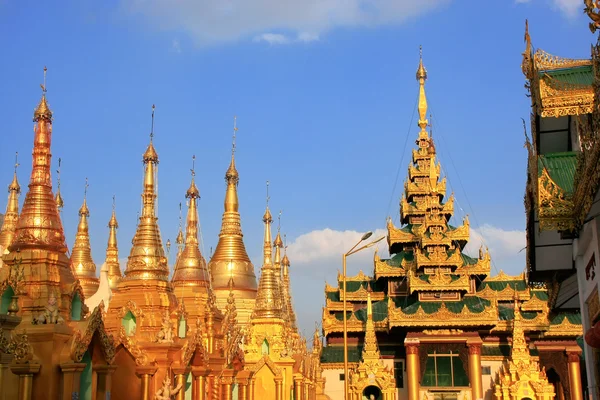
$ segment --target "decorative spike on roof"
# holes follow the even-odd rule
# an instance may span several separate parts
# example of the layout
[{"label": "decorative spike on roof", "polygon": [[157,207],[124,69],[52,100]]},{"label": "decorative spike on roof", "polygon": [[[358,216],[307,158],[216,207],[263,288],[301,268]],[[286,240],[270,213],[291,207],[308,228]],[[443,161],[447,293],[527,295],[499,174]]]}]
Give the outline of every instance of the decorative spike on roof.
[{"label": "decorative spike on roof", "polygon": [[380,356],[380,352],[378,346],[373,320],[373,313],[371,296],[372,290],[369,284],[367,291],[367,319],[366,324],[364,344],[362,353],[362,357],[363,361],[367,361],[371,360],[374,361],[379,362]]},{"label": "decorative spike on roof", "polygon": [[2,226],[0,229],[0,251],[8,252],[7,248],[11,243],[15,233],[19,215],[19,197],[21,190],[17,177],[17,169],[19,165],[18,160],[18,153],[16,153],[15,160],[13,180],[8,187],[8,191],[9,195],[3,222]]},{"label": "decorative spike on roof", "polygon": [[124,275],[126,279],[157,280],[167,281],[169,272],[156,215],[156,178],[159,159],[152,143],[153,135],[155,105],[152,105],[152,130],[150,136],[150,143],[142,158],[145,166],[144,181],[142,196],[142,211],[133,241],[133,246],[128,257],[127,268]]},{"label": "decorative spike on roof", "polygon": [[269,183],[267,181],[267,205],[263,220],[265,226],[263,250],[263,264],[259,283],[257,293],[253,318],[283,318],[283,308],[281,291],[279,277],[280,271],[277,271],[272,262],[271,241],[271,229],[272,217],[268,205],[268,187]]},{"label": "decorative spike on roof", "polygon": [[122,277],[119,260],[117,237],[118,222],[116,217],[115,196],[113,196],[113,203],[112,214],[108,224],[109,232],[109,236],[106,250],[105,263],[107,270],[107,275],[109,283],[109,287],[113,290],[117,288],[118,283],[121,281]]},{"label": "decorative spike on roof", "polygon": [[205,259],[201,253],[199,248],[198,231],[198,211],[197,202],[200,198],[200,194],[195,184],[195,171],[194,167],[195,161],[195,156],[193,156],[193,165],[191,171],[191,183],[189,188],[186,193],[186,197],[188,200],[188,210],[186,224],[185,246],[176,263],[172,281],[175,286],[181,285],[209,287],[209,276]]},{"label": "decorative spike on roof", "polygon": [[33,165],[27,192],[15,231],[14,239],[9,247],[9,251],[15,251],[20,249],[33,248],[55,251],[66,255],[67,249],[63,228],[52,191],[51,168],[52,114],[46,102],[46,91],[45,78],[47,69],[44,67],[44,83],[42,87],[42,98],[38,107],[34,113],[34,145],[32,155]]},{"label": "decorative spike on roof", "polygon": [[71,265],[76,276],[79,280],[86,298],[90,297],[98,290],[99,281],[96,275],[96,266],[92,258],[90,241],[88,219],[90,215],[87,203],[87,194],[88,182],[86,178],[83,204],[79,210],[79,222],[71,255]]},{"label": "decorative spike on roof", "polygon": [[[233,141],[232,148],[231,161],[225,175],[225,179],[227,184],[221,228],[218,243],[209,263],[213,289],[220,291],[226,296],[229,278],[234,275],[236,283],[237,298],[246,297],[255,298],[257,286],[254,268],[245,248],[241,226],[237,188],[239,181],[239,175],[235,165],[235,138],[238,130],[235,117],[234,119]],[[243,296],[239,291],[245,292]]]}]

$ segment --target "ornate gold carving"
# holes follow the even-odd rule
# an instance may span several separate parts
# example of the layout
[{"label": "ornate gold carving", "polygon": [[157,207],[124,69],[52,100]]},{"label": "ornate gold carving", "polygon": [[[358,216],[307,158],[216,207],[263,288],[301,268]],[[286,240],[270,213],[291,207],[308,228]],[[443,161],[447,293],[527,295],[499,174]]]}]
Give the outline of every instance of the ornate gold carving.
[{"label": "ornate gold carving", "polygon": [[71,359],[76,362],[80,362],[88,348],[92,340],[94,333],[98,334],[105,359],[108,364],[112,364],[115,356],[115,346],[113,336],[106,333],[103,320],[104,306],[104,302],[101,301],[100,305],[96,307],[86,322],[85,330],[83,333],[77,329],[71,345]]},{"label": "ornate gold carving", "polygon": [[25,331],[22,333],[13,334],[8,346],[6,353],[14,355],[14,362],[18,364],[24,364],[28,363],[33,360],[33,349],[30,344],[27,335]]},{"label": "ornate gold carving", "polygon": [[588,59],[571,59],[553,55],[541,49],[537,49],[534,55],[535,66],[539,70],[545,70],[562,69],[591,65],[591,61]]},{"label": "ornate gold carving", "polygon": [[127,336],[127,335],[122,325],[119,332],[118,344],[122,344],[125,349],[132,355],[135,361],[137,366],[146,366],[150,364],[149,360],[148,355],[146,351],[140,348],[136,340],[133,336]]},{"label": "ornate gold carving", "polygon": [[488,286],[484,289],[477,292],[478,296],[486,298],[495,298],[500,301],[508,301],[513,300],[516,295],[519,300],[530,300],[531,296],[528,288],[521,291],[519,290],[515,290],[512,286],[508,285],[502,290],[497,291]]},{"label": "ornate gold carving", "polygon": [[441,336],[462,334],[464,330],[456,329],[438,329],[434,330],[426,329],[422,331],[425,335],[432,335],[437,336],[441,335]]},{"label": "ornate gold carving", "polygon": [[543,337],[564,337],[562,336],[570,337],[579,336],[583,335],[583,328],[581,324],[574,324],[569,321],[569,319],[565,316],[561,323],[553,325],[549,325],[549,329],[543,333]]},{"label": "ornate gold carving", "polygon": [[64,319],[59,312],[59,308],[57,304],[57,299],[54,290],[51,290],[47,305],[44,307],[44,311],[36,317],[34,317],[32,323],[35,324],[60,324],[64,323]]},{"label": "ornate gold carving", "polygon": [[180,381],[177,387],[172,387],[170,378],[168,373],[164,378],[162,386],[155,392],[154,400],[172,400],[174,396],[175,396],[179,393],[183,386],[183,381]]},{"label": "ornate gold carving", "polygon": [[414,293],[416,291],[457,291],[455,290],[469,291],[470,287],[470,279],[468,275],[462,275],[453,281],[451,275],[438,272],[428,277],[428,282],[424,281],[417,276],[413,271],[409,271],[408,275],[409,289],[410,293]]},{"label": "ornate gold carving", "polygon": [[598,1],[592,0],[584,0],[585,5],[584,12],[589,16],[592,21],[589,25],[590,31],[594,34],[599,27],[600,29],[600,7]]},{"label": "ornate gold carving", "polygon": [[416,312],[412,314],[403,313],[402,309],[396,307],[395,303],[390,299],[388,302],[388,311],[389,327],[399,326],[408,327],[425,327],[454,326],[479,326],[494,325],[498,319],[498,310],[497,305],[494,301],[491,306],[485,307],[484,311],[479,313],[471,312],[465,305],[460,313],[451,312],[443,302],[437,312],[427,313],[420,305]]}]

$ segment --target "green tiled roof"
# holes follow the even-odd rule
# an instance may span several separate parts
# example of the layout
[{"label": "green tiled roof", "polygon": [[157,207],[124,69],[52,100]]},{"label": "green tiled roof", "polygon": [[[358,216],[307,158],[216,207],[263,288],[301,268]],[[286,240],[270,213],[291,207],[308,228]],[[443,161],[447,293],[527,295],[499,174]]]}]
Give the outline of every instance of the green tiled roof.
[{"label": "green tiled roof", "polygon": [[[498,306],[499,320],[514,320],[514,309],[512,305],[502,305],[502,304]],[[534,319],[538,315],[536,312],[526,311],[521,311],[521,315],[524,319],[529,320]]]},{"label": "green tiled roof", "polygon": [[341,301],[339,291],[334,291],[336,292],[327,292],[326,297],[328,299],[332,301],[336,301],[337,302]]},{"label": "green tiled roof", "polygon": [[[373,317],[373,321],[376,322],[383,321],[387,317],[388,313],[387,302],[387,297],[382,301],[374,302],[372,303]],[[367,320],[367,312],[366,307],[361,309],[354,312],[357,319],[364,322]],[[339,321],[343,321],[343,311],[339,312],[334,313],[335,318]],[[347,311],[347,318],[351,318],[351,311]]]},{"label": "green tiled roof", "polygon": [[[364,281],[346,281],[347,292],[353,292],[357,291],[362,287],[367,289],[369,283],[373,292],[383,292],[386,287],[386,282],[369,280]],[[343,289],[343,284],[340,280],[339,287]]]},{"label": "green tiled roof", "polygon": [[463,265],[473,265],[477,263],[478,259],[471,257],[463,253],[461,253],[461,256],[463,260]]},{"label": "green tiled roof", "polygon": [[527,289],[527,283],[523,280],[516,280],[512,281],[492,281],[490,282],[482,281],[479,290],[483,290],[487,287],[491,287],[489,288],[496,291],[503,291],[508,285],[513,289],[520,291],[523,291]]},{"label": "green tiled roof", "polygon": [[383,261],[390,266],[395,267],[400,267],[403,260],[410,262],[414,261],[414,255],[411,250],[410,252],[405,251],[401,251],[401,252],[394,254],[390,259],[382,260]]},{"label": "green tiled roof", "polygon": [[592,65],[588,66],[582,66],[565,69],[561,69],[549,71],[542,72],[543,75],[547,75],[563,83],[575,85],[580,85],[591,86],[593,82],[593,76]]},{"label": "green tiled roof", "polygon": [[[339,345],[331,345],[323,347],[321,357],[321,363],[342,363],[344,359],[343,350],[343,346]],[[362,345],[358,345],[356,346],[348,346],[348,362],[359,362],[362,355]],[[401,354],[402,346],[380,346],[380,353],[384,356],[394,356],[398,359]]]},{"label": "green tiled roof", "polygon": [[549,298],[548,294],[546,291],[534,290],[530,292],[532,293],[531,294],[538,298],[540,300],[547,301]]},{"label": "green tiled roof", "polygon": [[553,325],[557,325],[562,323],[565,318],[567,318],[570,323],[575,324],[582,324],[582,320],[581,315],[580,313],[568,313],[564,312],[566,313],[559,313],[557,314],[551,319],[550,324]]},{"label": "green tiled roof", "polygon": [[550,153],[538,156],[538,174],[541,175],[543,168],[546,168],[553,181],[568,194],[572,194],[574,189],[574,178],[576,173],[577,163],[577,152],[560,152],[558,153]]},{"label": "green tiled roof", "polygon": [[491,305],[491,301],[475,296],[465,296],[462,301],[448,302],[434,302],[426,301],[428,302],[415,301],[411,304],[403,308],[402,311],[407,314],[414,314],[421,307],[426,313],[431,314],[438,311],[443,303],[444,303],[449,311],[459,314],[465,306],[472,312],[477,313],[483,312],[485,308]]}]

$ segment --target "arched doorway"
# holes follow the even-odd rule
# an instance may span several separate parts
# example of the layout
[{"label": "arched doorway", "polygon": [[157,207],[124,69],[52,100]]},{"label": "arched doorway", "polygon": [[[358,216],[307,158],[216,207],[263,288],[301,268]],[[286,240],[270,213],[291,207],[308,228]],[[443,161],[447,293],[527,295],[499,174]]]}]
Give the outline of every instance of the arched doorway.
[{"label": "arched doorway", "polygon": [[379,387],[371,385],[372,386],[367,386],[363,391],[363,400],[382,400],[382,393]]}]

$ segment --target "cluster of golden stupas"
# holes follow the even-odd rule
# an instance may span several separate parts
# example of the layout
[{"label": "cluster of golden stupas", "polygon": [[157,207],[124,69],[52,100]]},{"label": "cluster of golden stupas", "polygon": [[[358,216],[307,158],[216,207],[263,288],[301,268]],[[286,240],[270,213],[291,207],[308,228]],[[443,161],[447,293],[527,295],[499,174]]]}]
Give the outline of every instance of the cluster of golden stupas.
[{"label": "cluster of golden stupas", "polygon": [[156,214],[158,154],[151,139],[143,157],[144,167],[142,209],[125,270],[121,273],[116,233],[118,226],[113,200],[106,257],[98,278],[96,263],[92,260],[88,224],[89,210],[84,196],[74,245],[69,255],[59,211],[63,204],[59,182],[56,196],[52,190],[51,168],[52,112],[47,103],[44,83],[42,98],[34,113],[33,166],[29,185],[22,208],[19,213],[20,188],[16,171],[9,189],[9,199],[0,235],[1,266],[0,273],[2,301],[0,311],[0,399],[197,399],[286,399],[293,395],[295,399],[324,399],[320,364],[321,342],[317,331],[310,351],[298,331],[290,293],[289,262],[287,255],[282,256],[283,242],[278,228],[275,240],[271,240],[271,214],[267,205],[265,214],[264,255],[259,285],[243,242],[237,190],[239,176],[235,163],[235,133],[231,162],[225,176],[227,184],[221,232],[216,250],[208,265],[199,248],[198,233],[198,207],[199,191],[192,176],[186,195],[188,206],[185,233],[181,227],[177,240],[177,257],[171,279]]}]

